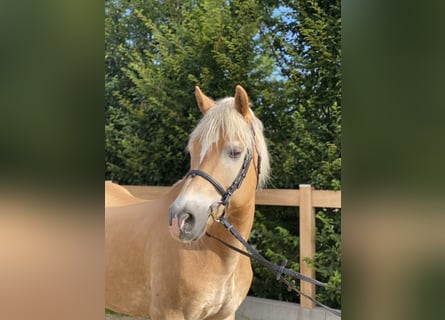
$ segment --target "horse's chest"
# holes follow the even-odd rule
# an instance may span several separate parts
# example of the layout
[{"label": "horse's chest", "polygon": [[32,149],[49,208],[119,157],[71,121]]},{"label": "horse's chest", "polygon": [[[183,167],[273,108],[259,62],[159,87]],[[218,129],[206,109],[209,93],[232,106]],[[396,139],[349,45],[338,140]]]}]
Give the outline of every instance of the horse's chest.
[{"label": "horse's chest", "polygon": [[[151,271],[151,311],[153,319],[190,319],[194,320],[201,319],[225,319],[234,314],[245,296],[250,284],[251,274],[250,264],[247,259],[243,265],[238,261],[223,260],[211,252],[203,258],[202,254],[198,256],[194,250],[183,250],[175,257],[167,257],[160,254],[155,256],[163,258],[153,260]],[[179,316],[174,318],[173,314]],[[153,315],[160,315],[159,318]]]},{"label": "horse's chest", "polygon": [[215,283],[204,289],[199,294],[195,294],[194,298],[190,297],[190,303],[194,305],[190,310],[193,312],[197,312],[196,317],[190,317],[197,319],[205,319],[217,315],[221,316],[221,318],[228,316],[234,313],[240,303],[233,278],[223,284],[219,283],[219,285]]}]

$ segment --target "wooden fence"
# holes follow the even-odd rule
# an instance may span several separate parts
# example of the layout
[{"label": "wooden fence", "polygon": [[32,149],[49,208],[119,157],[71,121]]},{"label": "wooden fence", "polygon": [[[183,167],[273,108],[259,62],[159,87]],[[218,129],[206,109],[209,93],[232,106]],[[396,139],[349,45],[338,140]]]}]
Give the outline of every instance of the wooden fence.
[{"label": "wooden fence", "polygon": [[[315,279],[315,270],[308,265],[304,260],[307,257],[313,259],[315,252],[315,208],[341,208],[341,191],[319,190],[314,190],[310,185],[304,184],[300,184],[298,189],[264,189],[256,192],[256,205],[281,206],[287,206],[300,207],[299,213],[300,237],[300,273]],[[170,187],[145,186],[123,186],[127,189],[134,195],[141,198],[149,200],[158,198],[167,193]],[[315,298],[315,285],[301,281],[300,286],[302,292],[314,298]],[[300,301],[302,308],[314,308],[315,304],[301,295]]]}]

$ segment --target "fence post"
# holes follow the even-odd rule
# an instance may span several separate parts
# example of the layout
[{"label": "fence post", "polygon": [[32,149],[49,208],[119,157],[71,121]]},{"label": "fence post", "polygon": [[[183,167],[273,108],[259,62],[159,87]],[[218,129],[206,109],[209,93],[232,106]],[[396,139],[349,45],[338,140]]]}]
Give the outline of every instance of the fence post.
[{"label": "fence post", "polygon": [[[304,275],[315,279],[315,270],[304,261],[304,258],[308,257],[313,260],[315,252],[315,210],[312,204],[312,189],[311,185],[305,184],[299,184],[300,194],[300,213],[299,217],[300,227],[299,225],[300,233],[300,272]],[[315,299],[315,285],[300,280],[300,291]],[[315,303],[306,298],[301,295],[300,300],[301,307],[310,309],[315,307]]]}]

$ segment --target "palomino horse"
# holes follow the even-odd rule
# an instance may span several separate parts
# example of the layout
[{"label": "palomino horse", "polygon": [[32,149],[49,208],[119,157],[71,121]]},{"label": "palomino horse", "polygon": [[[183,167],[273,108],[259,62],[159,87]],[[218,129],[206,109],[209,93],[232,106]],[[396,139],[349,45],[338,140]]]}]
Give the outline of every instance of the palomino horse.
[{"label": "palomino horse", "polygon": [[240,244],[221,224],[214,222],[222,213],[246,240],[249,236],[254,219],[255,197],[255,188],[263,186],[269,174],[269,158],[262,131],[263,127],[250,108],[247,94],[241,86],[237,86],[235,96],[214,101],[203,94],[199,88],[195,88],[197,103],[204,116],[189,138],[188,149],[191,156],[191,171],[170,189],[167,195],[157,200],[145,201],[134,197],[121,187],[108,183],[107,189],[106,222],[106,284],[105,289],[106,307],[115,311],[135,316],[146,316],[152,319],[235,319],[235,312],[247,294],[252,281],[252,271],[249,259],[231,250],[214,239],[202,236],[207,232],[239,248]]}]

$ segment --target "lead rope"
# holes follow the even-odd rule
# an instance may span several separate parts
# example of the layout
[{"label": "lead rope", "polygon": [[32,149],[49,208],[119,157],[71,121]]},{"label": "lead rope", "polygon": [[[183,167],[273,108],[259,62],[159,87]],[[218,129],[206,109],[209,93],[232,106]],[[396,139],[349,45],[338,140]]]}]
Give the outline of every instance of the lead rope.
[{"label": "lead rope", "polygon": [[295,279],[297,279],[311,283],[320,286],[330,288],[339,289],[327,284],[303,275],[304,274],[285,268],[286,262],[279,266],[272,263],[265,258],[257,251],[245,240],[242,237],[233,226],[228,221],[224,215],[220,218],[216,220],[214,216],[214,221],[221,223],[250,253],[243,251],[236,247],[231,245],[223,240],[206,232],[206,236],[213,238],[229,248],[243,255],[255,260],[262,265],[269,269],[275,275],[277,280],[283,282],[287,287],[289,291],[294,291],[308,299],[326,310],[339,317],[341,317],[341,311],[331,308],[302,292],[295,286],[295,280],[289,281],[283,277],[283,274]]}]

